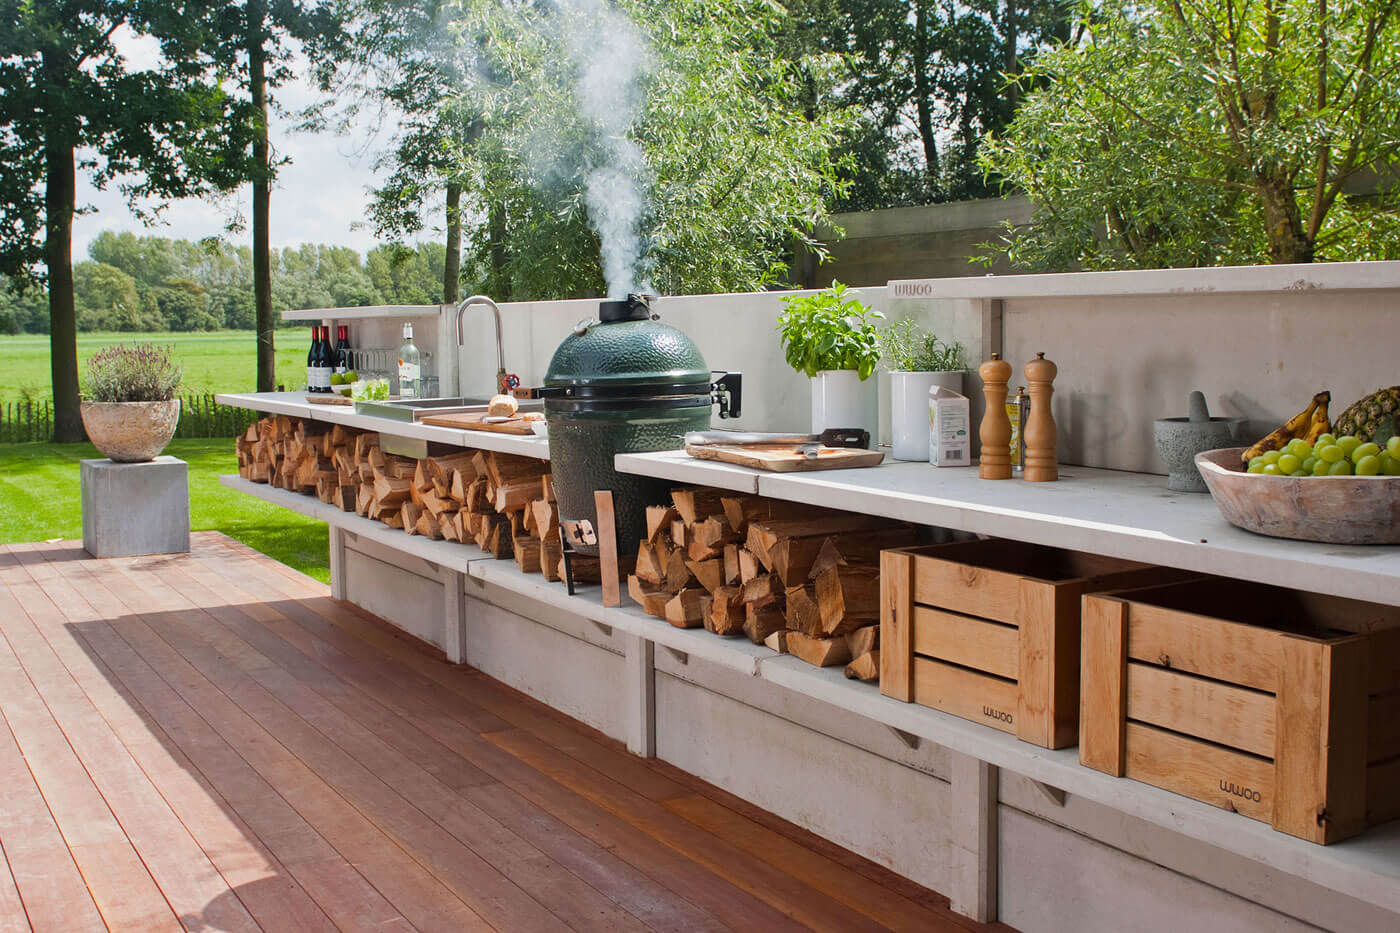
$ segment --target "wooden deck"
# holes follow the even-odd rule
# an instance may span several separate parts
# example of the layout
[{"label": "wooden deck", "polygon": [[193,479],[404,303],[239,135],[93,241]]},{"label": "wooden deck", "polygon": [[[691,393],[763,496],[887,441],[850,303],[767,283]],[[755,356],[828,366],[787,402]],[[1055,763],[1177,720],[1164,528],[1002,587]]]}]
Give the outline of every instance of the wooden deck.
[{"label": "wooden deck", "polygon": [[946,899],[665,764],[636,758],[617,743],[470,669],[453,666],[354,607],[330,599],[327,588],[217,533],[200,533],[189,556],[93,560],[74,542],[0,547],[0,933],[12,930],[580,930],[986,930],[948,911]]}]

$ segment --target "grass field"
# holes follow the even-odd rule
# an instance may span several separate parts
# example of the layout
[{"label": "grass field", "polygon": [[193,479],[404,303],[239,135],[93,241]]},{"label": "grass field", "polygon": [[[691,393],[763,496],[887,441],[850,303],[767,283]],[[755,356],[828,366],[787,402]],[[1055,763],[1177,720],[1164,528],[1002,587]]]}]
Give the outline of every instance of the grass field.
[{"label": "grass field", "polygon": [[[327,526],[280,507],[222,487],[217,482],[218,475],[236,473],[237,467],[232,439],[173,440],[165,452],[188,462],[192,530],[218,530],[320,581],[329,582]],[[101,456],[88,444],[0,444],[0,543],[43,541],[51,539],[80,539],[82,535],[79,460]]]},{"label": "grass field", "polygon": [[[184,369],[183,392],[189,394],[209,392],[253,391],[256,380],[255,338],[253,331],[222,331],[218,332],[133,334],[129,333],[81,333],[77,337],[81,383],[86,359],[102,347],[110,344],[148,342],[175,347],[174,356]],[[27,395],[35,400],[51,397],[49,335],[0,336],[0,401],[15,401]],[[289,388],[305,386],[305,361],[309,341],[308,332],[303,328],[276,331],[277,381]]]}]

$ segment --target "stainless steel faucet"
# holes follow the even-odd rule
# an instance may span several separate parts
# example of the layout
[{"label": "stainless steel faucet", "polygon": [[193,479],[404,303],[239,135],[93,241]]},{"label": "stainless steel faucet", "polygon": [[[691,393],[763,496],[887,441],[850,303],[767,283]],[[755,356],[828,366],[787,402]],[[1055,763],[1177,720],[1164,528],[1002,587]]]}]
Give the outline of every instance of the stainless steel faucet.
[{"label": "stainless steel faucet", "polygon": [[496,303],[487,296],[478,294],[469,297],[460,303],[456,311],[456,336],[458,348],[463,345],[462,321],[463,313],[470,307],[482,304],[491,310],[494,320],[498,362],[497,381],[497,392],[503,394],[510,393],[504,361],[502,330],[500,311]]}]

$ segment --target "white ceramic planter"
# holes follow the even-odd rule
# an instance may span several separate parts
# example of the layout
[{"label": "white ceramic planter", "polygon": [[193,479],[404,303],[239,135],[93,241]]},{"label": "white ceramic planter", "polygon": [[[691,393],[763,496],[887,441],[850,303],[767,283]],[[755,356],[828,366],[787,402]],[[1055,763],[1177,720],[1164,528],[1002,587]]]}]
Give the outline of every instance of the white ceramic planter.
[{"label": "white ceramic planter", "polygon": [[149,462],[161,453],[173,436],[177,427],[180,409],[179,398],[168,401],[144,402],[81,402],[80,409],[83,424],[89,439],[101,454],[116,462]]},{"label": "white ceramic planter", "polygon": [[938,372],[920,371],[891,371],[890,376],[890,407],[892,455],[895,459],[911,461],[928,461],[930,432],[929,391],[935,384],[963,395],[963,371]]},{"label": "white ceramic planter", "polygon": [[873,442],[879,432],[878,381],[873,375],[862,382],[855,370],[837,370],[833,371],[821,371],[810,381],[812,393],[812,433],[818,433],[829,428],[862,428],[869,431]]}]

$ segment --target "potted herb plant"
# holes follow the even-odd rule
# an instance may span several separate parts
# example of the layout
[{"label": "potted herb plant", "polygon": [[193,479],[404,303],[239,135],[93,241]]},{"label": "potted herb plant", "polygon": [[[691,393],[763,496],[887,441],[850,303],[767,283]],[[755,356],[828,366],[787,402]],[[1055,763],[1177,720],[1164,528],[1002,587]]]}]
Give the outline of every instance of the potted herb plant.
[{"label": "potted herb plant", "polygon": [[787,364],[812,378],[812,429],[814,433],[830,428],[865,428],[874,437],[878,431],[878,396],[876,380],[870,379],[880,358],[880,343],[875,321],[884,317],[854,297],[856,293],[835,280],[830,288],[806,295],[783,298],[786,307],[777,320]]},{"label": "potted herb plant", "polygon": [[171,360],[171,349],[148,344],[116,345],[103,348],[88,360],[84,398],[79,408],[86,433],[99,452],[115,462],[142,462],[151,460],[160,454],[172,438],[178,423],[180,403],[175,394],[181,381],[181,368]]},{"label": "potted herb plant", "polygon": [[894,459],[924,461],[929,460],[929,392],[935,384],[962,394],[966,364],[963,346],[958,343],[946,343],[911,319],[902,319],[890,325],[881,334],[883,357],[890,370],[890,398],[892,453]]}]

